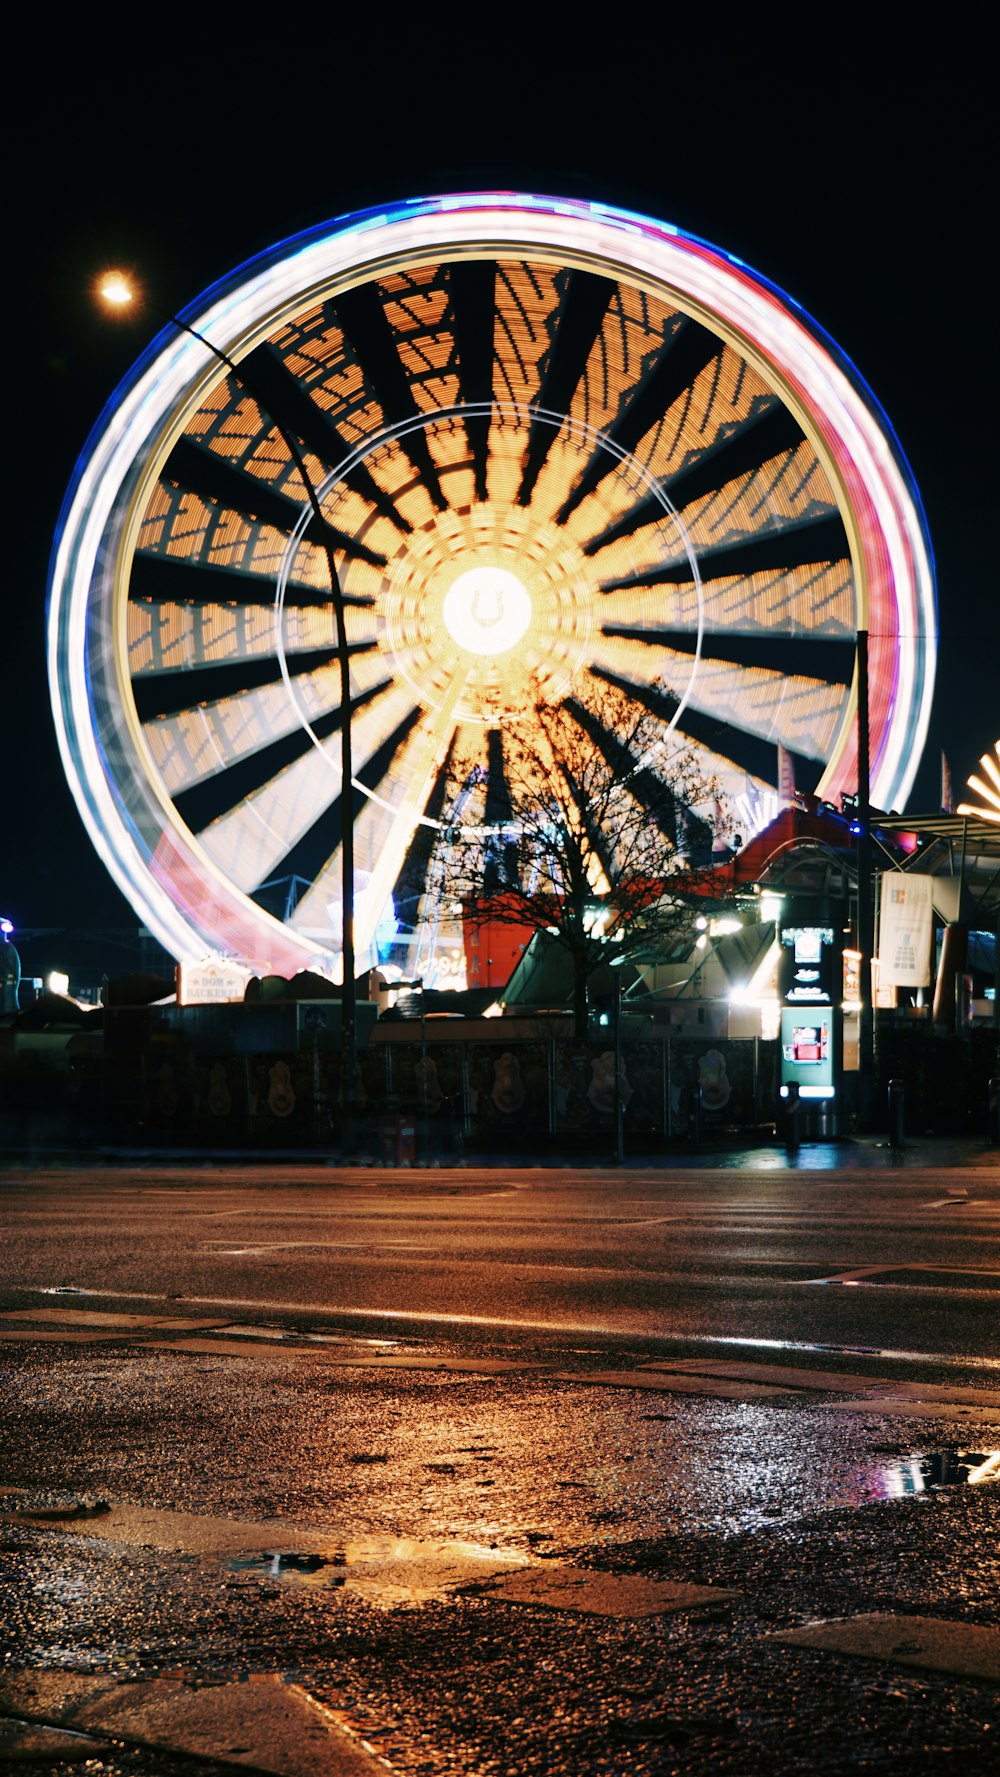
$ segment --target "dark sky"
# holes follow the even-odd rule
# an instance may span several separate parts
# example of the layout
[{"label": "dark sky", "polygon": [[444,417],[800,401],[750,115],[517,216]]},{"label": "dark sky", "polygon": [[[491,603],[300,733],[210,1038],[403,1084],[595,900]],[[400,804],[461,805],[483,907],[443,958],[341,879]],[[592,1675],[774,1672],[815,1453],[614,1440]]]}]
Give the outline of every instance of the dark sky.
[{"label": "dark sky", "polygon": [[[992,243],[996,210],[986,52],[937,34],[920,44],[872,34],[871,9],[823,13],[843,41],[772,14],[733,29],[712,9],[696,9],[705,22],[679,25],[668,10],[607,9],[600,35],[583,14],[542,6],[509,14],[370,11],[370,35],[336,10],[283,9],[242,48],[247,11],[156,12],[158,39],[126,39],[101,15],[102,40],[31,37],[12,59],[27,120],[12,162],[14,289],[7,329],[8,437],[17,497],[7,510],[17,566],[6,593],[1,741],[5,763],[0,910],[20,927],[136,923],[88,842],[61,773],[48,698],[44,654],[45,592],[50,544],[72,467],[103,405],[155,327],[112,327],[88,305],[90,280],[108,263],[134,266],[163,310],[174,311],[259,249],[342,212],[422,193],[500,188],[610,201],[671,222],[739,256],[802,303],[853,361],[889,415],[923,496],[939,577],[940,659],[932,730],[909,809],[937,808],[941,748],[947,750],[957,791],[1000,730],[1000,596],[987,554],[994,464]],[[462,32],[493,16],[498,40],[481,44]]]}]

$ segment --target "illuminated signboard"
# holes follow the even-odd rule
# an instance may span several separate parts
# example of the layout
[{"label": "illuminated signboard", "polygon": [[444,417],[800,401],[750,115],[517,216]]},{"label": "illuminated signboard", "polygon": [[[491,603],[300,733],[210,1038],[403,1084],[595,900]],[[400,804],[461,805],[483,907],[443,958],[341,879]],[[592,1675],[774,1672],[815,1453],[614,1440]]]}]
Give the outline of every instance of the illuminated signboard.
[{"label": "illuminated signboard", "polygon": [[197,964],[179,964],[176,971],[177,993],[178,1004],[185,1005],[241,1002],[244,998],[250,971],[227,960],[216,958]]},{"label": "illuminated signboard", "polygon": [[784,1006],[781,1017],[782,1096],[787,1096],[789,1084],[797,1084],[801,1098],[832,1098],[835,1093],[835,1063],[837,1044],[837,1014],[834,1008],[818,1009],[813,1013],[793,1007]]},{"label": "illuminated signboard", "polygon": [[835,996],[837,950],[834,929],[831,925],[787,925],[781,929],[780,940],[782,951],[780,969],[781,998],[785,1005],[809,1004],[832,1006]]},{"label": "illuminated signboard", "polygon": [[779,993],[782,1004],[780,1033],[781,1049],[781,1097],[786,1098],[793,1087],[803,1099],[834,1099],[842,1071],[842,1001],[844,990],[843,922],[836,903],[824,898],[800,897],[788,906],[780,932]]}]

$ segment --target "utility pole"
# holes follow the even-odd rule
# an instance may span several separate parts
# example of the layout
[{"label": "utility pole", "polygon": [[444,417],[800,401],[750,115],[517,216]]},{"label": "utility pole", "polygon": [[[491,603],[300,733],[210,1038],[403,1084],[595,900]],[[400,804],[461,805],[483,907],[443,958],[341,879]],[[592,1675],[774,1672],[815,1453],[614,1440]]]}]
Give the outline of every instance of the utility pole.
[{"label": "utility pole", "polygon": [[858,773],[857,818],[859,829],[857,844],[857,946],[860,954],[859,973],[859,1051],[858,1104],[859,1126],[863,1132],[871,1128],[874,1097],[874,1017],[872,1001],[872,968],[874,931],[872,885],[872,847],[870,793],[870,734],[868,656],[868,630],[859,630],[857,635],[858,731]]},{"label": "utility pole", "polygon": [[624,1118],[622,1060],[622,999],[620,967],[614,967],[615,990],[614,999],[614,1056],[615,1078],[615,1164],[621,1166],[624,1162]]}]

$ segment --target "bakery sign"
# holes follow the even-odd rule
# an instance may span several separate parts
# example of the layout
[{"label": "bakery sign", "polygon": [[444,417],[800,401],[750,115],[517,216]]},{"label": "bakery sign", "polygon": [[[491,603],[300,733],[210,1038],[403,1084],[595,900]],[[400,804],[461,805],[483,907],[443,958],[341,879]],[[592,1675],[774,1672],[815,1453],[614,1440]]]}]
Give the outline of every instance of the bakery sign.
[{"label": "bakery sign", "polygon": [[215,958],[199,963],[179,963],[176,970],[177,1000],[179,1005],[212,1004],[242,1002],[251,971],[224,960]]}]

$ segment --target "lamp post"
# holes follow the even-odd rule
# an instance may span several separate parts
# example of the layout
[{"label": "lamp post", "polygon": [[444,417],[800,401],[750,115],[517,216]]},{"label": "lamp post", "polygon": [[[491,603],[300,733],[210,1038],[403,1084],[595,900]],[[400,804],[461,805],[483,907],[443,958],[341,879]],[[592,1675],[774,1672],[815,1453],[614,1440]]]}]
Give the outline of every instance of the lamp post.
[{"label": "lamp post", "polygon": [[[341,706],[341,763],[342,953],[343,975],[341,1009],[342,1100],[346,1111],[354,1104],[357,1066],[356,1022],[353,767],[352,760],[350,666],[344,601],[333,550],[317,491],[308,472],[299,441],[283,425],[245,370],[241,371],[223,350],[176,315],[156,312],[156,317],[196,340],[247,389],[280,436],[297,470],[317,525],[330,583],[330,593],[336,624]],[[109,310],[122,312],[132,304],[136,292],[122,273],[110,273],[100,282],[99,295]]]},{"label": "lamp post", "polygon": [[872,1002],[872,968],[874,929],[872,898],[872,849],[870,795],[870,721],[869,717],[868,632],[860,629],[857,634],[858,726],[858,774],[857,819],[859,828],[857,854],[857,947],[860,954],[859,971],[859,1055],[858,1100],[859,1125],[863,1132],[871,1127],[874,1087],[874,1014]]},{"label": "lamp post", "polygon": [[624,1161],[624,1110],[622,1088],[622,997],[620,969],[615,967],[614,1028],[615,1104],[615,1164],[621,1166]]}]

